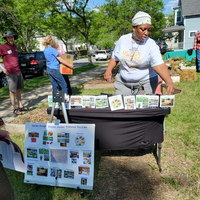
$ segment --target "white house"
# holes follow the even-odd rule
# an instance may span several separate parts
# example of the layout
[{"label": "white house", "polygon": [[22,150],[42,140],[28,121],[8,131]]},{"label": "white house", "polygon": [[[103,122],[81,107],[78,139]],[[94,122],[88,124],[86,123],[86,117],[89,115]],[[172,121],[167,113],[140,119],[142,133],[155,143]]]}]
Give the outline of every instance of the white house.
[{"label": "white house", "polygon": [[169,48],[176,49],[180,49],[185,50],[193,48],[194,40],[195,33],[199,30],[200,30],[200,0],[179,0],[178,2],[178,6],[174,8],[175,12],[175,19],[174,26],[167,28],[166,28],[162,30],[165,34],[166,33],[172,32],[173,33],[177,32],[178,34],[174,38],[174,40],[172,46],[168,46]]}]

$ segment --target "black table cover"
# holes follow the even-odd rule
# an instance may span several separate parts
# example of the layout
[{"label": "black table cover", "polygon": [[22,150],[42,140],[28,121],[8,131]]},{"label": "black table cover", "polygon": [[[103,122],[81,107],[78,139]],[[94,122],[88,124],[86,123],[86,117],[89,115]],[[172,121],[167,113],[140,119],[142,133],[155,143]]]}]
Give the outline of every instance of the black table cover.
[{"label": "black table cover", "polygon": [[[123,110],[111,111],[110,108],[100,109],[74,109],[67,110],[69,123],[90,124],[95,124],[95,149],[97,150],[101,149],[108,150],[133,149],[144,148],[157,143],[162,143],[164,139],[163,136],[163,122],[165,115],[170,114],[170,108],[153,108],[130,110]],[[55,108],[54,114],[57,118],[61,120],[61,123],[65,123],[64,117],[61,110]],[[46,113],[51,114],[51,108],[48,108]]]}]

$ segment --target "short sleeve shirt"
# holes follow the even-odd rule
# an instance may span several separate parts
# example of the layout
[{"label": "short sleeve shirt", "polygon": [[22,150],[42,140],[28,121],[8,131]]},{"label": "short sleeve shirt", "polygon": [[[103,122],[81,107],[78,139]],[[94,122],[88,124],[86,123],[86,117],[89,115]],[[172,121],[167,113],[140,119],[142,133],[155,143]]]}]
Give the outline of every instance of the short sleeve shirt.
[{"label": "short sleeve shirt", "polygon": [[51,68],[49,69],[54,69],[59,70],[59,62],[57,58],[56,58],[59,54],[56,50],[55,48],[51,47],[46,47],[44,50],[44,54],[47,61],[47,67]]},{"label": "short sleeve shirt", "polygon": [[1,45],[0,46],[0,57],[4,58],[3,59],[4,66],[6,70],[7,70],[9,74],[14,74],[21,73],[19,66],[18,59],[18,50],[16,45],[14,43],[12,46],[6,43]]},{"label": "short sleeve shirt", "polygon": [[122,78],[127,81],[130,82],[136,82],[146,80],[155,76],[157,76],[156,72],[153,69],[153,67],[164,63],[158,46],[155,42],[155,41],[148,37],[147,37],[145,41],[136,41],[132,39],[132,33],[126,35],[124,35],[120,38],[116,44],[115,48],[113,52],[112,57],[115,61],[119,61],[121,65],[120,66],[119,72]]}]

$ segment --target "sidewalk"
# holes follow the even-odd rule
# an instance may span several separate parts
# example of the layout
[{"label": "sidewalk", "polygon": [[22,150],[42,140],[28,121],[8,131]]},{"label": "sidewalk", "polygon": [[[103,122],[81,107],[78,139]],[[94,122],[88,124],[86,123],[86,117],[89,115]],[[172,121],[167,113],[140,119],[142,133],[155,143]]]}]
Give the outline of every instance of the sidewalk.
[{"label": "sidewalk", "polygon": [[[22,104],[30,108],[36,107],[38,105],[43,102],[47,102],[48,101],[47,97],[49,96],[47,95],[52,95],[52,88],[51,84],[50,84],[22,93]],[[71,86],[72,87],[74,87],[80,84],[82,84],[105,72],[107,67],[107,65],[104,65],[96,67],[95,68],[82,73],[76,75],[69,78]],[[13,108],[11,104],[9,97],[8,99],[7,99],[0,101],[0,115],[3,119],[5,123],[8,123],[14,120],[17,116],[14,114],[13,113]]]}]

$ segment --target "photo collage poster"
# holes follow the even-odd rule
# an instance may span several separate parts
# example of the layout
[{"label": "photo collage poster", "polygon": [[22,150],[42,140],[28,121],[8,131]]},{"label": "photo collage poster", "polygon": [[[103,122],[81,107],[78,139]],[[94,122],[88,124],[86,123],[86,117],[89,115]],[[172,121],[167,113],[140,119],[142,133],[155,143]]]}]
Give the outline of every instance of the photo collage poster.
[{"label": "photo collage poster", "polygon": [[27,122],[25,126],[25,149],[24,154],[26,170],[25,175],[24,182],[27,183],[56,186],[85,189],[91,190],[93,189],[94,169],[94,156],[95,126],[94,124],[62,124],[56,125],[52,123],[33,123]]}]

